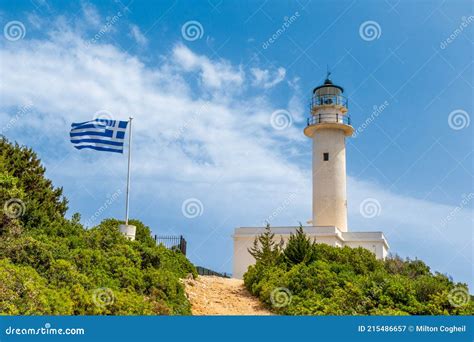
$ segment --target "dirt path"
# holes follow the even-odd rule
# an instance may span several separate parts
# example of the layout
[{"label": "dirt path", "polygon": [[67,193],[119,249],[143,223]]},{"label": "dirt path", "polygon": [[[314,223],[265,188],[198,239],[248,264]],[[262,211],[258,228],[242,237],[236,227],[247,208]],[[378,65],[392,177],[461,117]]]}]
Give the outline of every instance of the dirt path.
[{"label": "dirt path", "polygon": [[187,295],[192,305],[192,311],[193,315],[271,315],[271,312],[264,308],[257,298],[251,295],[245,288],[242,280],[236,279],[223,278],[214,276],[199,276],[196,280],[190,279],[184,280]]}]

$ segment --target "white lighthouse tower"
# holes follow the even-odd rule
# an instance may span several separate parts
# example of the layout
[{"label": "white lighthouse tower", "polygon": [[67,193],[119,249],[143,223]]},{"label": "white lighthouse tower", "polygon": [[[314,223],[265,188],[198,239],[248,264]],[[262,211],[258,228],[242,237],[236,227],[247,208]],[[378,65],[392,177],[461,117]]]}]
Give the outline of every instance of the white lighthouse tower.
[{"label": "white lighthouse tower", "polygon": [[[388,253],[389,246],[382,231],[360,232],[348,231],[347,212],[346,173],[346,155],[345,140],[352,136],[354,130],[348,113],[348,100],[343,95],[343,88],[334,84],[329,78],[329,72],[323,84],[314,89],[311,100],[310,115],[303,133],[312,140],[312,181],[313,185],[312,206],[312,218],[311,225],[303,227],[304,232],[318,243],[324,243],[337,247],[362,247],[371,251],[380,259],[385,258]],[[235,229],[233,237],[234,243],[234,254],[233,277],[240,278],[255,261],[248,251],[257,236],[264,232],[264,227],[240,227]],[[292,226],[275,227],[271,227],[277,242],[282,239],[285,243],[298,227]]]},{"label": "white lighthouse tower", "polygon": [[314,88],[310,107],[311,111],[304,134],[312,139],[313,150],[312,161],[313,196],[312,201],[312,226],[335,226],[342,232],[347,232],[347,207],[346,184],[346,157],[345,138],[352,136],[353,130],[348,113],[347,99],[343,95],[343,88],[332,83],[328,74],[324,84]]}]

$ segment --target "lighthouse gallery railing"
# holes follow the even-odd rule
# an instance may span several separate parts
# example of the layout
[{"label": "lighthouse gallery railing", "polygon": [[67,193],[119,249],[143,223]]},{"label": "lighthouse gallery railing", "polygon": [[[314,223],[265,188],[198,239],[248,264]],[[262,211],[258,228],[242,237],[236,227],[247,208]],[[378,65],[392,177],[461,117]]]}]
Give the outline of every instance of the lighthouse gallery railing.
[{"label": "lighthouse gallery railing", "polygon": [[310,115],[312,116],[307,119],[307,124],[308,126],[313,125],[327,123],[338,123],[347,125],[351,126],[351,120],[349,116],[347,115],[340,114],[336,114],[330,113],[332,114],[324,114]]},{"label": "lighthouse gallery railing", "polygon": [[339,105],[348,108],[348,99],[345,97],[341,95],[313,95],[310,105],[311,109],[316,106],[333,105]]}]

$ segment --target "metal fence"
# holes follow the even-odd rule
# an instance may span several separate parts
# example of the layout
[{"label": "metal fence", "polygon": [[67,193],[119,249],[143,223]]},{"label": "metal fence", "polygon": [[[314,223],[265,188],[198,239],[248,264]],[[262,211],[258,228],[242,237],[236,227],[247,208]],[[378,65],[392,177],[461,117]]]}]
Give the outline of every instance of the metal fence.
[{"label": "metal fence", "polygon": [[185,255],[186,255],[186,245],[187,245],[186,241],[182,235],[178,236],[159,236],[155,235],[154,239],[157,244],[163,244],[166,248],[174,250],[178,250]]},{"label": "metal fence", "polygon": [[200,275],[209,275],[221,277],[228,278],[232,277],[231,276],[231,275],[224,272],[225,273],[222,273],[216,272],[206,268],[200,266],[196,266],[197,273]]}]

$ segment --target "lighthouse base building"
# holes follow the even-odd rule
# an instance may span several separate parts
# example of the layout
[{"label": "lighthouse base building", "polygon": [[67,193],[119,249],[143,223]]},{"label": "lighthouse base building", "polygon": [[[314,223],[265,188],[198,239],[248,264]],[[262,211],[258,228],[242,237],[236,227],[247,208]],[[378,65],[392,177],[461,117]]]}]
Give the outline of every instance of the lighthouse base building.
[{"label": "lighthouse base building", "polygon": [[[386,257],[388,253],[389,247],[388,243],[382,232],[344,232],[333,226],[307,226],[302,228],[309,238],[315,239],[316,243],[324,243],[331,246],[340,247],[348,246],[352,248],[359,247],[363,247],[374,253],[378,259],[382,259]],[[233,277],[241,279],[249,266],[254,264],[255,260],[247,250],[251,248],[256,237],[264,232],[265,227],[241,227],[235,229],[233,237],[234,244],[233,265]],[[282,238],[285,244],[292,233],[293,235],[298,227],[294,226],[287,227],[271,227],[271,231],[275,234],[275,241],[280,242]]]},{"label": "lighthouse base building", "polygon": [[[378,259],[387,257],[389,246],[382,232],[354,232],[348,231],[347,216],[346,177],[346,155],[345,140],[352,136],[354,130],[348,113],[348,101],[343,95],[343,88],[332,83],[328,75],[324,83],[314,89],[311,101],[311,113],[303,133],[312,140],[312,181],[313,185],[312,206],[312,226],[303,227],[304,232],[318,243],[324,243],[337,247],[363,247],[374,253]],[[233,277],[241,279],[249,266],[255,263],[255,259],[250,255],[248,249],[252,247],[255,238],[264,232],[265,227],[242,227],[236,228],[233,236],[234,244],[234,258]],[[295,233],[297,227],[271,227],[272,231],[275,235],[276,243],[283,239],[284,244],[288,241],[290,234]]]}]

